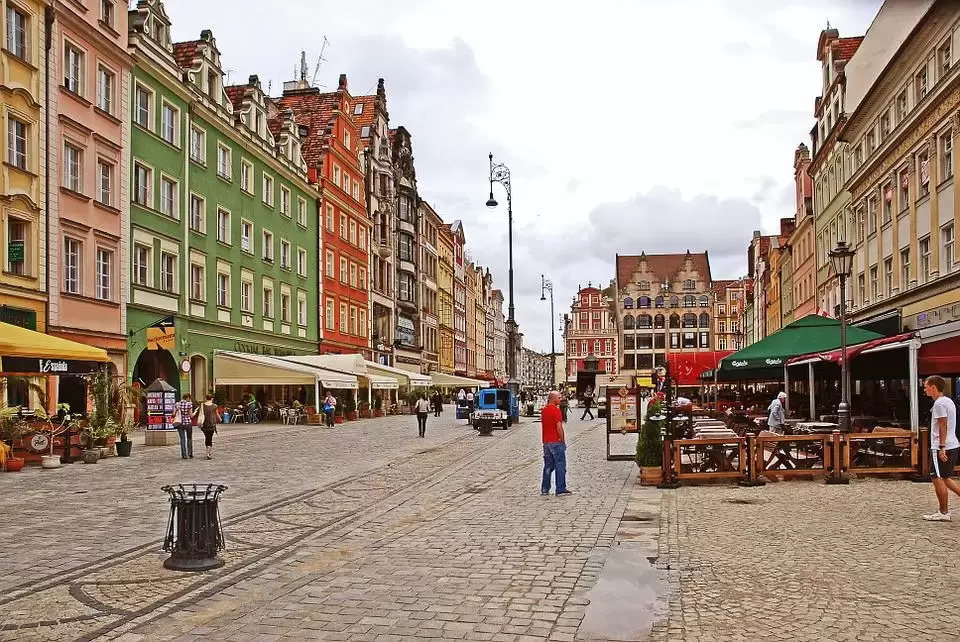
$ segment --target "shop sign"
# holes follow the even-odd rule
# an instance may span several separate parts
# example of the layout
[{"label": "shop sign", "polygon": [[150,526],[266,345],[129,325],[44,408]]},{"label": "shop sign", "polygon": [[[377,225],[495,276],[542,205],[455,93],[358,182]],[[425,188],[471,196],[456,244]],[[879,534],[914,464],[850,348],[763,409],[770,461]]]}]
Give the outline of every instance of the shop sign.
[{"label": "shop sign", "polygon": [[16,241],[11,241],[8,245],[8,260],[12,263],[22,263],[25,259],[25,245],[23,241],[18,240]]},{"label": "shop sign", "polygon": [[0,322],[1,322],[27,329],[36,331],[36,312],[33,310],[17,308],[4,305],[0,307]]},{"label": "shop sign", "polygon": [[626,394],[612,394],[608,396],[608,413],[609,417],[608,426],[608,432],[612,432],[629,433],[638,431],[637,395],[624,390],[619,392]]},{"label": "shop sign", "polygon": [[29,358],[17,357],[3,357],[2,362],[2,372],[36,373],[54,376],[58,375],[79,374],[88,374],[96,371],[99,364],[95,361]]},{"label": "shop sign", "polygon": [[254,343],[240,341],[236,341],[234,347],[235,352],[268,356],[275,356],[280,357],[298,355],[297,351],[292,349],[276,346]]},{"label": "shop sign", "polygon": [[413,358],[397,355],[394,360],[399,363],[403,363],[413,365],[420,365],[422,360]]},{"label": "shop sign", "polygon": [[904,328],[921,329],[954,321],[960,320],[960,303],[955,303],[951,305],[947,305],[921,312],[911,317],[906,317],[903,322]]}]

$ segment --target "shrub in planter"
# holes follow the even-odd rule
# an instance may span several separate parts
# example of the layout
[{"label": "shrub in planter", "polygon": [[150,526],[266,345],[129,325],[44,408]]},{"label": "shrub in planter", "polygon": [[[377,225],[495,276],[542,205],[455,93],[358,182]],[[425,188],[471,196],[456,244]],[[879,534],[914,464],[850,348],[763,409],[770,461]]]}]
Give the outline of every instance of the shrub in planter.
[{"label": "shrub in planter", "polygon": [[372,412],[369,403],[365,401],[361,401],[359,405],[359,414],[361,418],[368,418],[372,417]]},{"label": "shrub in planter", "polygon": [[664,409],[664,399],[660,396],[649,403],[638,441],[635,459],[637,464],[641,469],[641,483],[656,483],[661,477],[662,455],[663,444],[661,435],[661,431],[665,420],[651,418],[662,416]]},{"label": "shrub in planter", "polygon": [[373,401],[373,417],[383,417],[383,411],[382,407],[383,401],[382,397],[378,394]]},{"label": "shrub in planter", "polygon": [[26,425],[19,417],[20,406],[9,407],[4,405],[0,405],[0,468],[9,472],[15,472],[21,470],[24,464],[24,459],[13,456],[13,446],[16,440],[22,436]]},{"label": "shrub in planter", "polygon": [[346,397],[345,404],[345,408],[346,418],[351,421],[355,421],[358,417],[357,410],[357,405],[352,393]]}]

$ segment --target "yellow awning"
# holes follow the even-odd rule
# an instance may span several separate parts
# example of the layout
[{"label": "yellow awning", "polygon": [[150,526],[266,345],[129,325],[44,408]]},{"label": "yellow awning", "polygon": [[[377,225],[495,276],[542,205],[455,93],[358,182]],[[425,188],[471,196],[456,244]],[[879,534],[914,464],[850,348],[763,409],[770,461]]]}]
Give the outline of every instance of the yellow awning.
[{"label": "yellow awning", "polygon": [[41,333],[9,324],[0,322],[0,359],[7,357],[105,362],[110,360],[105,350],[46,334]]}]

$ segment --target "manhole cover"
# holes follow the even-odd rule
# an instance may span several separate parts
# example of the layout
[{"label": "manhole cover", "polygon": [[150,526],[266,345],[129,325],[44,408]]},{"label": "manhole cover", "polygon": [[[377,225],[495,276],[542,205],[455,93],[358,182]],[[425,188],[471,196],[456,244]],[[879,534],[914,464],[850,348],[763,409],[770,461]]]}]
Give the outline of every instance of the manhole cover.
[{"label": "manhole cover", "polygon": [[752,505],[760,503],[756,499],[752,499],[734,498],[731,498],[724,500],[727,503],[735,504],[740,505]]}]

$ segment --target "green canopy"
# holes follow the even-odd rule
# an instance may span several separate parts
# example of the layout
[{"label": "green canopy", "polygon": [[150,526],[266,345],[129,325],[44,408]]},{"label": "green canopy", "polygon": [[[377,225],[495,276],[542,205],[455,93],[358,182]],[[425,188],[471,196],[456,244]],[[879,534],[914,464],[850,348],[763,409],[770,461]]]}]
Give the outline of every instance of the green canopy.
[{"label": "green canopy", "polygon": [[[840,347],[840,321],[814,314],[810,314],[786,326],[777,332],[722,359],[720,363],[720,373],[728,374],[738,372],[743,372],[753,374],[760,370],[781,369],[792,357],[818,352],[833,350]],[[847,346],[882,338],[881,334],[847,325]]]}]

